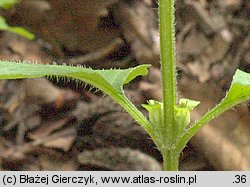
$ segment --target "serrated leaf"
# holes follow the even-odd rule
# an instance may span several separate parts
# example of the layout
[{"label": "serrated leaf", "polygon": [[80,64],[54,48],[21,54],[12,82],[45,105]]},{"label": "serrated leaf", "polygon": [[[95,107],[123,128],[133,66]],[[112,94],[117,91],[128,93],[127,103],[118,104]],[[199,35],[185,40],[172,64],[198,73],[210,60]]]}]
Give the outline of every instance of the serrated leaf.
[{"label": "serrated leaf", "polygon": [[20,27],[12,27],[7,24],[5,20],[1,15],[0,18],[0,30],[7,31],[17,34],[26,38],[30,40],[34,39],[35,37],[35,35],[24,29]]},{"label": "serrated leaf", "polygon": [[17,0],[0,0],[0,8],[7,9],[11,8],[13,5],[17,3]]},{"label": "serrated leaf", "polygon": [[86,68],[69,66],[54,65],[34,64],[25,62],[21,63],[5,61],[0,61],[0,79],[12,79],[31,78],[35,78],[47,76],[51,75],[60,76],[70,77],[78,79],[90,84],[104,91],[109,90],[114,90],[119,93],[123,91],[122,90],[123,85],[127,83],[136,77],[140,75],[144,75],[147,73],[147,69],[150,65],[143,65],[133,68],[121,70],[122,69],[110,70],[94,70],[90,68]]},{"label": "serrated leaf", "polygon": [[101,90],[110,96],[118,103],[141,125],[147,130],[149,134],[153,134],[149,121],[144,116],[127,98],[124,93],[123,89],[123,85],[126,84],[138,76],[147,74],[149,65],[142,65],[132,68],[122,70],[118,69],[114,70],[94,70],[90,68],[86,68],[69,66],[55,65],[33,64],[25,62],[19,63],[7,61],[0,61],[0,79],[12,79],[33,78],[37,78],[47,76],[67,77],[79,80],[92,85]]}]

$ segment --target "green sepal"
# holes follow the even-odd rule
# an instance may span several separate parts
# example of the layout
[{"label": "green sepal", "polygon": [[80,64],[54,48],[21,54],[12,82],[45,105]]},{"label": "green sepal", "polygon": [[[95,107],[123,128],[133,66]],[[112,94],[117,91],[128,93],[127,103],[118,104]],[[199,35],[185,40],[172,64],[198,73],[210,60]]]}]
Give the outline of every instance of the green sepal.
[{"label": "green sepal", "polygon": [[[149,99],[148,104],[142,104],[142,108],[143,106],[148,112],[148,116],[149,120],[151,123],[151,128],[153,129],[154,133],[152,137],[152,138],[156,144],[158,148],[162,147],[163,143],[162,145],[163,134],[161,129],[164,127],[163,118],[163,103],[160,102],[155,100],[150,100]],[[168,141],[168,139],[169,138],[165,137],[166,141]]]},{"label": "green sepal", "polygon": [[149,99],[148,104],[142,104],[142,106],[146,109],[147,109],[149,117],[150,122],[154,125],[154,128],[157,128],[158,126],[162,126],[163,120],[163,103],[160,102],[155,100],[150,100]]},{"label": "green sepal", "polygon": [[178,140],[187,130],[188,126],[190,123],[190,116],[191,112],[194,108],[200,104],[200,102],[198,101],[187,99],[184,98],[179,100],[179,105],[177,106],[175,106],[176,118],[175,120],[177,129],[177,134]]},{"label": "green sepal", "polygon": [[[178,106],[175,106],[175,111],[176,115],[175,122],[176,125],[174,130],[175,132],[171,132],[171,130],[169,130],[163,128],[167,125],[164,125],[163,116],[163,103],[158,101],[153,100],[149,100],[148,103],[149,104],[145,104],[141,105],[148,111],[149,120],[152,124],[153,128],[157,135],[154,140],[156,140],[166,147],[171,146],[176,143],[182,135],[186,132],[187,128],[190,123],[190,113],[200,102],[188,99],[180,99],[179,104]],[[173,133],[176,135],[174,140],[170,138],[174,136],[172,136]],[[164,132],[168,132],[165,135]]]},{"label": "green sepal", "polygon": [[187,108],[190,112],[191,111],[201,103],[198,101],[193,100],[184,98],[183,98],[179,100],[179,106],[183,108]]}]

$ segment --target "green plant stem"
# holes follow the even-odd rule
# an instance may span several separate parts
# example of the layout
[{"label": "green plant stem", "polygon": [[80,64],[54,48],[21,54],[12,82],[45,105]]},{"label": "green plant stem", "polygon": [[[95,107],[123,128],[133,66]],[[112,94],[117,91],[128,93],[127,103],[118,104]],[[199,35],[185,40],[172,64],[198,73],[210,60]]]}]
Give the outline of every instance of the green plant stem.
[{"label": "green plant stem", "polygon": [[[156,137],[151,123],[135,106],[135,105],[131,103],[131,102],[128,98],[123,95],[117,95],[119,96],[113,95],[111,95],[112,98],[118,103],[133,117],[135,121],[143,127],[151,137],[155,140],[155,136]],[[158,143],[156,142],[155,142],[156,144]]]},{"label": "green plant stem", "polygon": [[[176,93],[176,76],[175,53],[175,42],[174,37],[175,39],[174,18],[174,0],[159,0],[159,10],[160,32],[160,38],[161,60],[162,86],[163,105],[164,117],[164,131],[171,130],[169,131],[173,132],[175,128],[175,115]],[[167,132],[165,135],[169,135]],[[173,135],[175,134],[171,133]]]},{"label": "green plant stem", "polygon": [[163,169],[167,171],[176,171],[178,170],[179,160],[179,154],[176,154],[176,152],[172,150],[169,150],[163,153]]},{"label": "green plant stem", "polygon": [[[176,98],[176,73],[175,50],[175,39],[174,16],[174,0],[159,0],[159,15],[160,37],[161,63],[162,85],[163,107],[163,125],[161,129],[162,131],[162,137],[169,137],[174,145],[176,134],[175,112]],[[159,148],[163,154],[164,160],[164,170],[178,170],[178,162],[175,160],[179,158],[178,155],[172,155],[168,152],[172,150],[165,151],[165,147],[166,143],[162,139],[162,147]],[[176,158],[172,158],[173,156],[178,157]]]}]

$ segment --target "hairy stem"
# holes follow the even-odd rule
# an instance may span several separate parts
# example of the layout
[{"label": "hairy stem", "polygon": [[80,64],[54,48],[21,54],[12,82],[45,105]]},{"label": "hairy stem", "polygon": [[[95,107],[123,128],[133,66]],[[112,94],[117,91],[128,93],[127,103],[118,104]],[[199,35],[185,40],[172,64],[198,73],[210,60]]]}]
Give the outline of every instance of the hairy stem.
[{"label": "hairy stem", "polygon": [[160,33],[160,38],[161,60],[162,86],[163,103],[164,119],[164,126],[162,130],[165,132],[164,135],[169,135],[168,131],[172,132],[171,134],[174,139],[175,121],[175,109],[174,107],[176,103],[176,73],[175,50],[175,44],[174,13],[174,0],[159,0],[159,11]]},{"label": "hairy stem", "polygon": [[163,169],[167,171],[176,171],[178,170],[179,160],[179,154],[176,154],[174,150],[169,150],[163,153]]},{"label": "hairy stem", "polygon": [[171,150],[164,150],[168,146],[166,139],[170,140],[173,145],[176,137],[177,129],[175,121],[176,116],[175,112],[176,98],[176,68],[175,45],[175,35],[174,20],[175,22],[174,15],[174,0],[159,0],[159,15],[160,37],[161,63],[162,86],[163,106],[163,120],[162,127],[160,127],[162,135],[161,137],[163,138],[161,147],[159,148],[163,154],[164,162],[164,170],[178,170],[178,155],[171,153]]}]

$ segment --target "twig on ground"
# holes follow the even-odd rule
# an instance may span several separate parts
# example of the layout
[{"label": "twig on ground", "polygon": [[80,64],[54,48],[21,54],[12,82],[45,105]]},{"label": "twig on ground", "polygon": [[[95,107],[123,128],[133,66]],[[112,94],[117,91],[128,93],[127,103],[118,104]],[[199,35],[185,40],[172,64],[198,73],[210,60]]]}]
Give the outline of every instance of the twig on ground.
[{"label": "twig on ground", "polygon": [[105,47],[87,54],[82,56],[72,58],[68,60],[67,60],[69,64],[85,64],[87,62],[92,62],[100,60],[104,58],[118,50],[124,43],[124,42],[121,38],[117,38],[109,45]]}]

